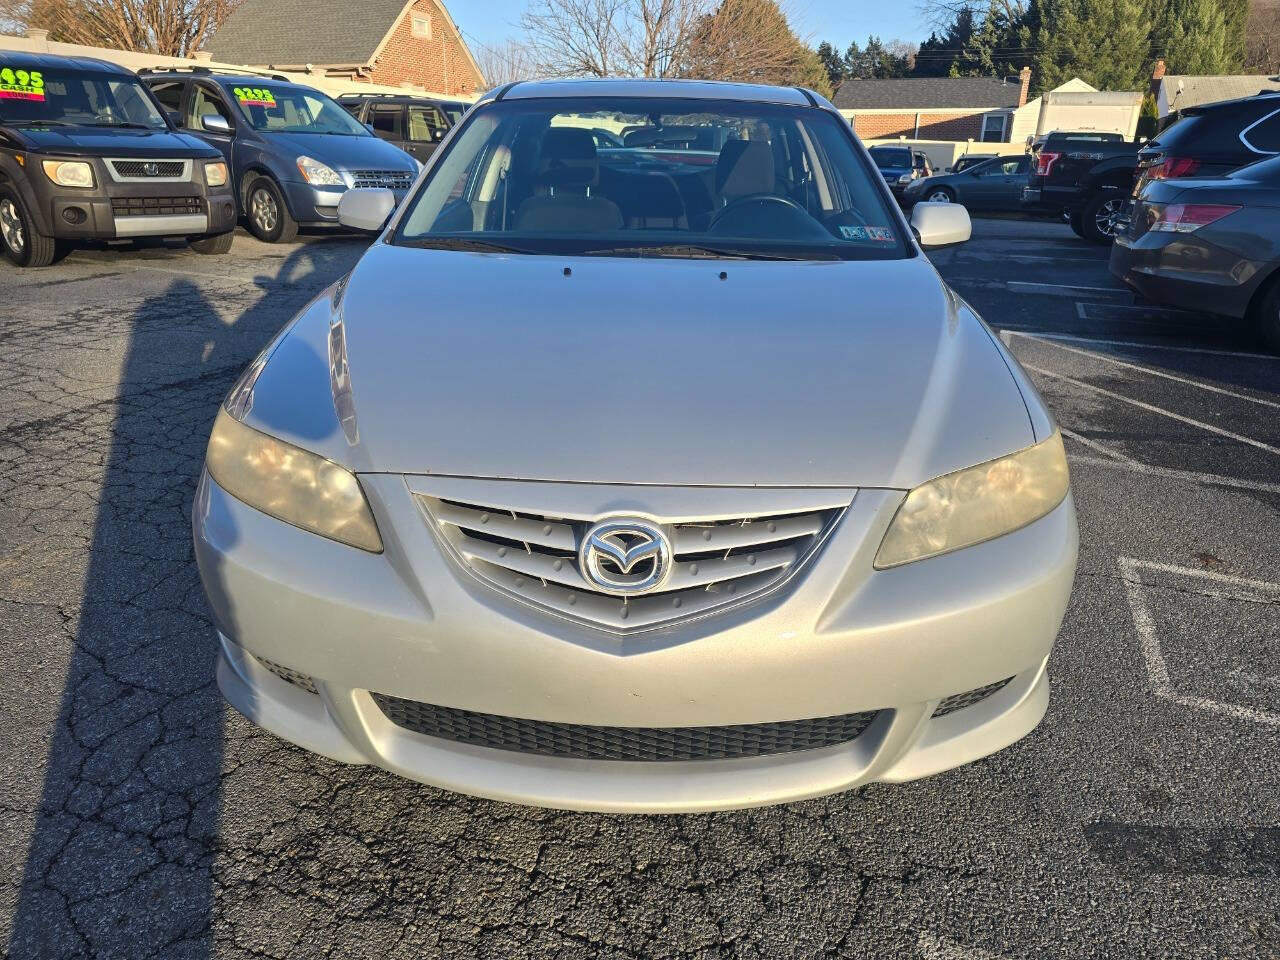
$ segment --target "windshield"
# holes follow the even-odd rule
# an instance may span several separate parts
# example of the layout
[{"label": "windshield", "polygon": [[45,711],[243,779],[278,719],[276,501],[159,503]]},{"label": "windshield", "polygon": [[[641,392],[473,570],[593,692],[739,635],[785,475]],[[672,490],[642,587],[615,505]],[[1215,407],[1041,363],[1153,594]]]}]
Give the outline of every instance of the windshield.
[{"label": "windshield", "polygon": [[910,168],[912,164],[911,151],[903,149],[889,149],[873,148],[869,152],[874,161],[880,169],[899,168]]},{"label": "windshield", "polygon": [[460,122],[467,109],[470,107],[470,103],[449,101],[437,101],[437,105],[443,110],[448,117],[451,125],[455,125]]},{"label": "windshield", "polygon": [[227,88],[242,114],[254,129],[266,132],[371,136],[365,127],[358,122],[338,103],[319,91],[268,84],[251,86],[238,84]]},{"label": "windshield", "polygon": [[662,99],[576,98],[494,101],[473,111],[413,197],[392,242],[464,249],[504,249],[520,253],[696,257],[736,256],[775,259],[865,259],[908,256],[899,223],[882,199],[876,176],[858,153],[850,130],[836,116],[816,108],[735,102]]},{"label": "windshield", "polygon": [[77,70],[29,70],[5,64],[3,52],[0,52],[0,122],[11,124],[33,124],[48,123],[90,126],[129,126],[160,130],[168,129],[166,121],[137,77],[112,73]]}]

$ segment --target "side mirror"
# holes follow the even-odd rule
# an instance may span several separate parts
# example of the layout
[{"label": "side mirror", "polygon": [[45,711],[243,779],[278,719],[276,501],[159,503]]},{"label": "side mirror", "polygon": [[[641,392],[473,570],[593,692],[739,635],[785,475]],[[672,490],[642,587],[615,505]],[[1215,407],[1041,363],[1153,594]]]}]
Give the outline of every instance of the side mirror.
[{"label": "side mirror", "polygon": [[365,189],[348,189],[341,197],[338,207],[338,219],[341,225],[354,229],[365,231],[380,231],[386,223],[396,206],[395,196],[391,190],[383,188]]},{"label": "side mirror", "polygon": [[912,209],[911,224],[918,236],[922,247],[929,249],[961,243],[970,239],[972,230],[971,220],[966,207],[956,203],[919,203]]},{"label": "side mirror", "polygon": [[225,118],[216,114],[208,114],[201,117],[201,125],[204,130],[208,132],[229,135],[231,132],[231,126]]}]

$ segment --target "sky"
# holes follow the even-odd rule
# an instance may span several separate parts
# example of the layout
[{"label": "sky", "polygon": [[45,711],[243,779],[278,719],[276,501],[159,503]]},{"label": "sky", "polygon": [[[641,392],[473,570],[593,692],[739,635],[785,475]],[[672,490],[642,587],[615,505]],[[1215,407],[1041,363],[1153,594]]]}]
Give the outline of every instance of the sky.
[{"label": "sky", "polygon": [[[929,29],[918,9],[915,0],[824,0],[784,0],[783,5],[797,34],[814,46],[826,39],[842,51],[855,39],[861,46],[869,35],[877,34],[885,41],[896,39],[918,42],[928,36]],[[445,0],[449,12],[472,46],[500,46],[508,37],[519,37],[518,21],[530,0]]]}]

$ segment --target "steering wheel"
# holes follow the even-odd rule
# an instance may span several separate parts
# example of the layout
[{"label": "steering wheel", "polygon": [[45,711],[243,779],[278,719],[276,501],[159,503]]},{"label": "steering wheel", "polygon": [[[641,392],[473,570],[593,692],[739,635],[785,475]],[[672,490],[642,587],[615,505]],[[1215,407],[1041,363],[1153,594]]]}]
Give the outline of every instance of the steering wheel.
[{"label": "steering wheel", "polygon": [[[806,236],[829,238],[829,233],[805,208],[790,198],[774,194],[748,194],[733,200],[714,214],[707,227],[707,233],[714,233],[726,223],[733,223],[733,235],[745,237],[776,238],[778,234],[778,219],[784,220],[789,228],[793,227],[799,235],[794,239],[800,239]],[[745,217],[750,207],[750,217]]]},{"label": "steering wheel", "polygon": [[736,198],[717,211],[710,222],[709,228],[713,226],[721,219],[738,208],[744,207],[749,204],[779,204],[789,207],[808,216],[807,211],[797,203],[789,198],[775,194],[764,193],[746,195]]}]

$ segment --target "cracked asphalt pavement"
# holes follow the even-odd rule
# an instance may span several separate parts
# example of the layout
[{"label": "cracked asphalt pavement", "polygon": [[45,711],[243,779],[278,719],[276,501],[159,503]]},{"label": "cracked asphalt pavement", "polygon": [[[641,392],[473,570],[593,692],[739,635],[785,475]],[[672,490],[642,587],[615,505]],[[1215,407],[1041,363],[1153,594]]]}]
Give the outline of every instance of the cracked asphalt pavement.
[{"label": "cracked asphalt pavement", "polygon": [[1280,363],[1221,320],[1137,306],[1106,273],[1105,255],[1058,224],[983,219],[969,244],[933,256],[943,274],[1003,335],[1052,404],[1066,435],[1083,534],[1078,581],[1053,661],[1050,712],[1033,734],[991,758],[931,779],[773,808],[709,815],[650,817],[561,813],[477,800],[307,754],[252,726],[222,702],[213,680],[215,641],[191,553],[190,505],[212,417],[233,379],[294,312],[351,267],[364,242],[320,235],[275,248],[238,235],[230,257],[200,257],[184,249],[84,250],[49,270],[23,273],[0,263],[0,911],[2,958],[715,958],[1280,958]]}]

